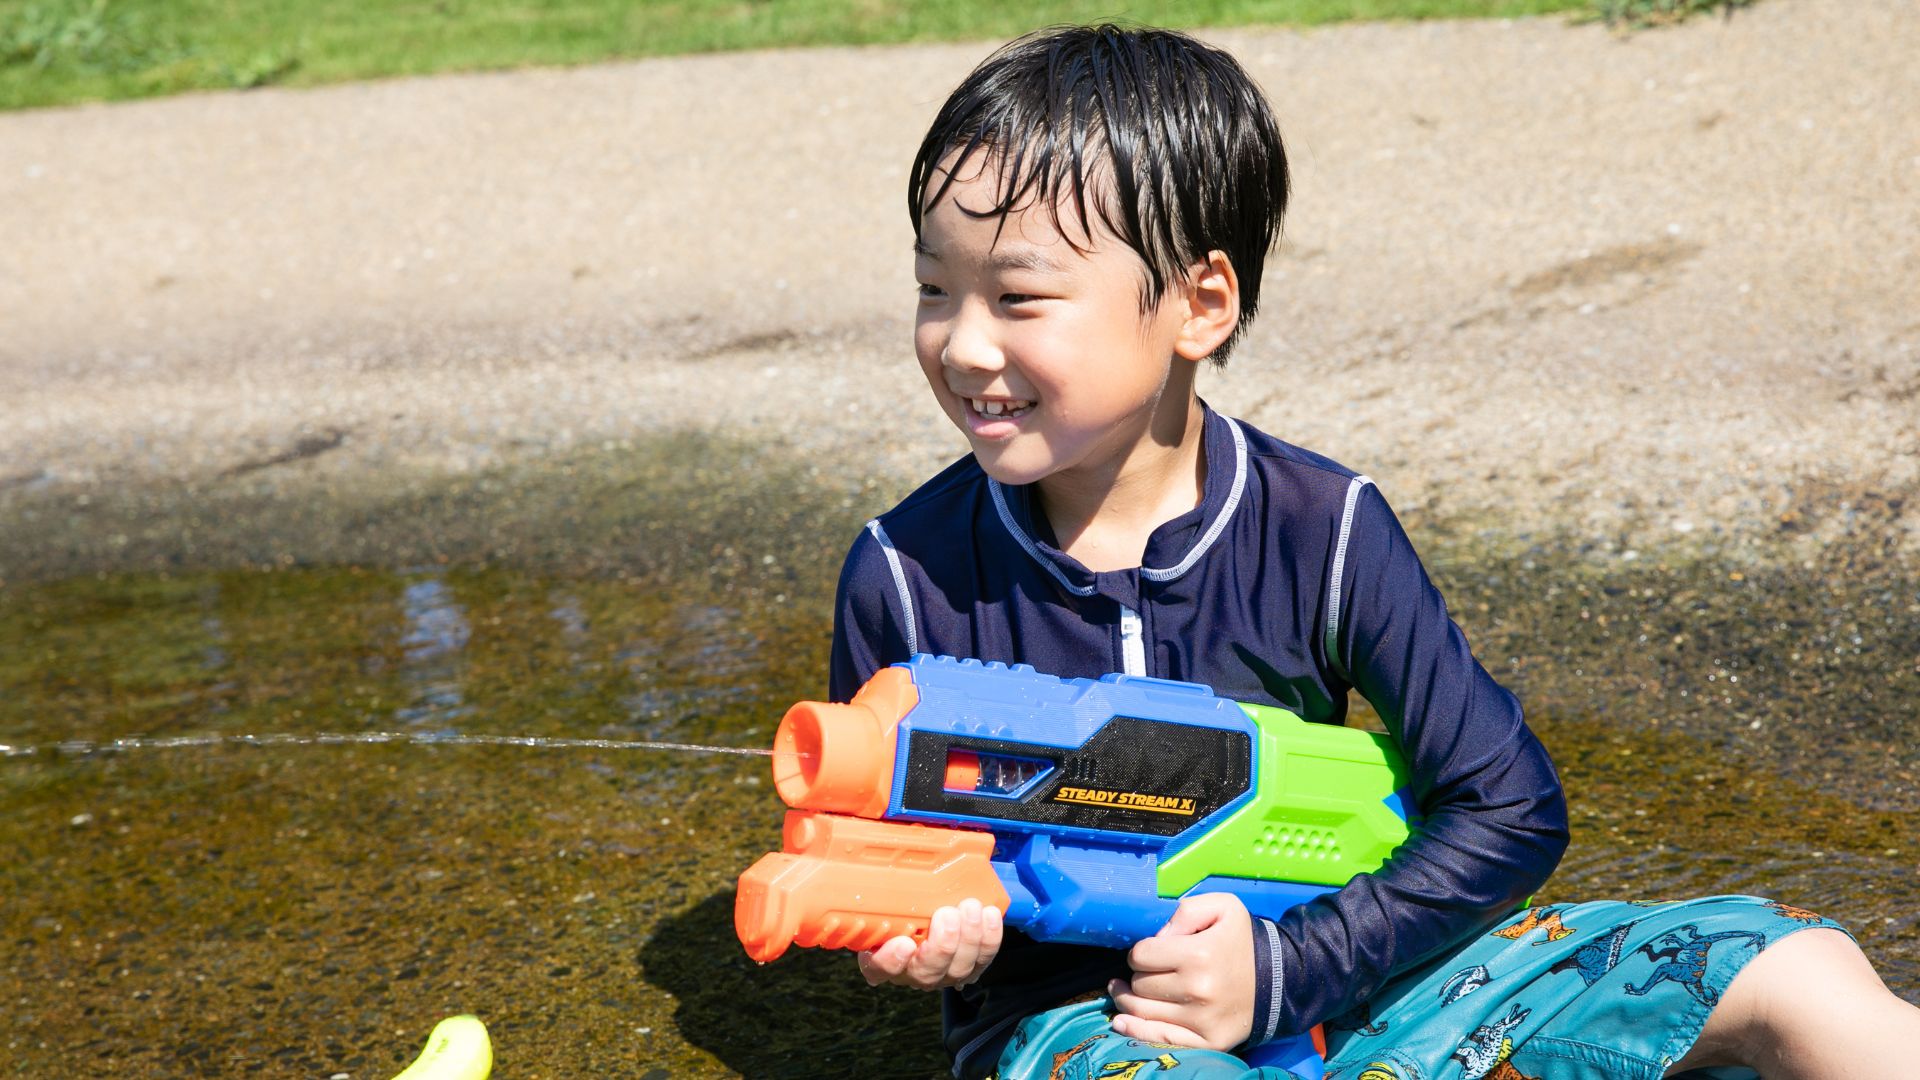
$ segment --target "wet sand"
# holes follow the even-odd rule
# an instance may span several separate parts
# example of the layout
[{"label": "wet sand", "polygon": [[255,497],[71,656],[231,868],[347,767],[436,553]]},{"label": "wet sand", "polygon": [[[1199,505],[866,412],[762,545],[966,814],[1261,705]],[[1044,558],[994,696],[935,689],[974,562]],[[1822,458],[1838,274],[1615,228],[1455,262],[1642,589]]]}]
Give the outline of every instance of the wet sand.
[{"label": "wet sand", "polygon": [[[961,446],[918,386],[908,339],[912,289],[902,197],[909,154],[940,97],[987,45],[766,52],[0,115],[0,233],[9,239],[0,306],[0,499],[141,483],[259,487],[311,475],[371,487],[667,430],[704,429],[793,446],[833,469],[923,476]],[[1274,98],[1291,148],[1297,187],[1284,247],[1269,264],[1263,315],[1229,370],[1202,381],[1217,406],[1373,474],[1398,507],[1523,533],[1571,532],[1605,555],[1675,542],[1722,546],[1840,535],[1862,513],[1887,518],[1911,551],[1920,539],[1920,333],[1920,114],[1899,105],[1920,95],[1920,18],[1904,0],[1771,0],[1739,15],[1626,38],[1554,20],[1218,32]]]}]

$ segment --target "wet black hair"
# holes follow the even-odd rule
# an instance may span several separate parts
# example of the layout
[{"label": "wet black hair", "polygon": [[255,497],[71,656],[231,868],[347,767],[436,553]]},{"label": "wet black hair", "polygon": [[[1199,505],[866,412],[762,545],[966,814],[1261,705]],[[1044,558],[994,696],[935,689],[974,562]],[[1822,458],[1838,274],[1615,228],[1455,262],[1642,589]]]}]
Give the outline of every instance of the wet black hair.
[{"label": "wet black hair", "polygon": [[[1046,207],[1060,233],[1081,250],[1060,221],[1059,208],[1067,194],[1089,246],[1093,236],[1089,202],[1101,223],[1139,254],[1147,270],[1141,311],[1153,310],[1169,285],[1215,249],[1226,253],[1239,280],[1241,312],[1233,333],[1212,356],[1221,363],[1257,310],[1264,257],[1278,236],[1289,192],[1289,175],[1278,127],[1261,90],[1229,54],[1176,31],[1103,25],[1052,27],[1014,40],[988,57],[949,95],[920,145],[909,178],[909,210],[916,240],[920,240],[924,214],[948,192],[962,166],[977,153],[997,157],[1001,172],[993,207],[965,209],[975,217],[1000,216],[1036,201]],[[950,173],[937,174],[951,154]]]}]

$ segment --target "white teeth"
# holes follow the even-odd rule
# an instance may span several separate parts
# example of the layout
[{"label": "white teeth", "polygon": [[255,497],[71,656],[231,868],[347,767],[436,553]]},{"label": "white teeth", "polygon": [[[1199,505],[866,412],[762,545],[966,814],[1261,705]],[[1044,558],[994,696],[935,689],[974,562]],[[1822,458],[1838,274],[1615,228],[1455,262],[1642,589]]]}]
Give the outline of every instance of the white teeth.
[{"label": "white teeth", "polygon": [[1011,402],[995,400],[967,399],[969,407],[977,413],[988,416],[998,416],[1018,414],[1030,409],[1033,403],[1028,401]]}]

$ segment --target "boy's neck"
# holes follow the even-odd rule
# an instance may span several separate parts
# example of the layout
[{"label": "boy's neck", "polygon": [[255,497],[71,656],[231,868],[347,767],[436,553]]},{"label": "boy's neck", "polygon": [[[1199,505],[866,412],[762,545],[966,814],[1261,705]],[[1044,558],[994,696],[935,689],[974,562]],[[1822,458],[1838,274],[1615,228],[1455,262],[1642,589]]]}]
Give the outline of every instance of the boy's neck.
[{"label": "boy's neck", "polygon": [[1156,418],[1148,437],[1139,441],[1126,456],[1041,480],[1037,486],[1040,505],[1062,551],[1094,572],[1129,569],[1142,565],[1147,542],[1156,528],[1200,506],[1205,491],[1204,410],[1190,390],[1184,397],[1185,409],[1167,409],[1168,416]]}]

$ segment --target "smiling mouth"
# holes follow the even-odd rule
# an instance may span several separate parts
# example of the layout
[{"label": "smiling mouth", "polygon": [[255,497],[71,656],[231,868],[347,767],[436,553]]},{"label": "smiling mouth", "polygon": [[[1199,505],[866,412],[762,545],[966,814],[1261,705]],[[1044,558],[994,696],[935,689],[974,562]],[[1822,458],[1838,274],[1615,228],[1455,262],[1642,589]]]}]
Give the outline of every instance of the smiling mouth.
[{"label": "smiling mouth", "polygon": [[1007,419],[1019,417],[1029,412],[1036,406],[1033,401],[986,400],[971,398],[964,398],[970,411],[977,415],[985,417]]}]

